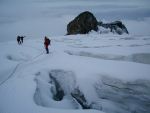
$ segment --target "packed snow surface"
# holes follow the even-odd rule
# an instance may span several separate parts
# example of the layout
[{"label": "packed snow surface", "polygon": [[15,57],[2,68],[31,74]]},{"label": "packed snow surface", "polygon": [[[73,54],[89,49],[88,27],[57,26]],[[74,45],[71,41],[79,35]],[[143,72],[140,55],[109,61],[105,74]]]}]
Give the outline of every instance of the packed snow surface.
[{"label": "packed snow surface", "polygon": [[[101,34],[92,32],[92,33],[85,35],[77,35],[54,37],[49,37],[52,41],[50,48],[50,54],[46,54],[43,45],[43,39],[32,39],[26,38],[23,44],[19,45],[14,41],[0,43],[1,54],[0,59],[1,64],[0,75],[0,113],[26,113],[27,111],[31,113],[39,113],[43,112],[46,113],[50,112],[61,113],[65,112],[84,113],[96,113],[102,112],[111,113],[122,112],[127,113],[136,112],[140,113],[143,112],[147,113],[150,111],[149,107],[150,103],[150,53],[150,40],[149,36],[122,35],[123,36],[112,34]],[[84,105],[89,106],[90,110],[80,110],[84,107],[71,95],[77,93],[84,95],[85,101]]]},{"label": "packed snow surface", "polygon": [[[0,83],[0,113],[81,113],[150,113],[150,6],[150,0],[0,0]],[[98,21],[109,22],[120,20],[125,24],[129,32],[129,35],[117,35],[108,32],[111,30],[100,28],[99,32],[94,32],[84,35],[75,35],[65,36],[68,23],[83,11],[90,11],[95,15]],[[44,36],[48,36],[52,41],[49,49],[51,54],[46,54],[43,43],[44,39]],[[16,41],[17,35],[21,35],[25,36],[23,45],[18,45]]]}]

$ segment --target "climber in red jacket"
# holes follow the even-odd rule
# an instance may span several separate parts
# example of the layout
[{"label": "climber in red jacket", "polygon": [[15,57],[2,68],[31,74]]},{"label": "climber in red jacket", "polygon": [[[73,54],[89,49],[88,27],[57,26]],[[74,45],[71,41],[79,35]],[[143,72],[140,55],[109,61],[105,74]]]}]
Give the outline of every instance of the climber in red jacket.
[{"label": "climber in red jacket", "polygon": [[47,54],[49,54],[49,51],[48,46],[50,45],[51,41],[50,39],[45,36],[44,43],[44,44]]}]

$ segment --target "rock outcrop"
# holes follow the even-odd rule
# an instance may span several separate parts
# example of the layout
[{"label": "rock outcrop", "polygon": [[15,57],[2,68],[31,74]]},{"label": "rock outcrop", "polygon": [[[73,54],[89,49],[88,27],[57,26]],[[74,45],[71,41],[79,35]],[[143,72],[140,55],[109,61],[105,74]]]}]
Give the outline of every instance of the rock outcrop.
[{"label": "rock outcrop", "polygon": [[124,24],[120,21],[113,21],[115,22],[107,23],[99,22],[99,24],[98,25],[103,27],[107,29],[110,29],[110,33],[111,32],[121,35],[124,33],[129,34],[128,30],[127,29]]},{"label": "rock outcrop", "polygon": [[109,33],[110,32],[115,33],[121,35],[124,33],[129,34],[129,33],[127,29],[124,24],[120,21],[116,21],[109,23],[98,22],[96,18],[91,12],[87,11],[84,11],[86,12],[83,12],[80,14],[73,20],[67,25],[67,35],[78,34],[86,34],[90,32],[91,30],[98,31],[98,26],[103,28],[106,29],[110,29]]},{"label": "rock outcrop", "polygon": [[92,30],[97,31],[98,29],[98,23],[95,17],[91,12],[86,11],[80,14],[73,20],[67,25],[67,35],[76,34],[85,34]]}]

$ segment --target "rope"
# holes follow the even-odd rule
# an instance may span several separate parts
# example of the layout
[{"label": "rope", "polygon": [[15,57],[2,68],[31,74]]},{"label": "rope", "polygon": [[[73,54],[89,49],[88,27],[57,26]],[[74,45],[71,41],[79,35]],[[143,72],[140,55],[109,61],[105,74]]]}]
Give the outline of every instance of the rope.
[{"label": "rope", "polygon": [[[5,80],[0,83],[0,86],[13,76],[13,75],[16,71],[19,66],[25,62],[26,61],[20,63],[19,62],[11,73]],[[43,52],[39,54],[32,58],[33,59],[31,59],[27,61],[31,61],[37,58],[43,54],[45,52]]]},{"label": "rope", "polygon": [[11,78],[11,77],[15,72],[21,63],[17,64],[15,68],[12,72],[5,80],[0,83],[0,86],[10,78]]}]

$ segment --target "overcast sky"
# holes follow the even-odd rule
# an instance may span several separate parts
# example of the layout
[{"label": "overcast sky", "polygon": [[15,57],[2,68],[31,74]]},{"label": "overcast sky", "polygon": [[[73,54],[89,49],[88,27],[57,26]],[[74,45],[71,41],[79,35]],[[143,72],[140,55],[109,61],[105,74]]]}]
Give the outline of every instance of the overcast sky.
[{"label": "overcast sky", "polygon": [[[20,32],[20,27],[22,27],[25,33],[29,31],[30,32],[35,32],[30,30],[37,30],[37,26],[35,29],[33,26],[39,24],[41,27],[38,32],[43,28],[45,27],[46,23],[42,23],[46,20],[45,19],[49,20],[48,23],[53,23],[52,20],[57,21],[55,20],[60,19],[61,23],[57,22],[54,22],[59,25],[69,19],[68,18],[77,16],[80,13],[87,10],[92,12],[97,18],[99,20],[113,21],[116,20],[135,20],[140,21],[150,17],[150,0],[0,0],[0,41],[4,39],[5,38],[12,37],[14,38],[18,33],[19,30]],[[33,29],[30,28],[28,24],[33,23],[32,27],[33,27]],[[60,33],[61,35],[64,31]]]}]

